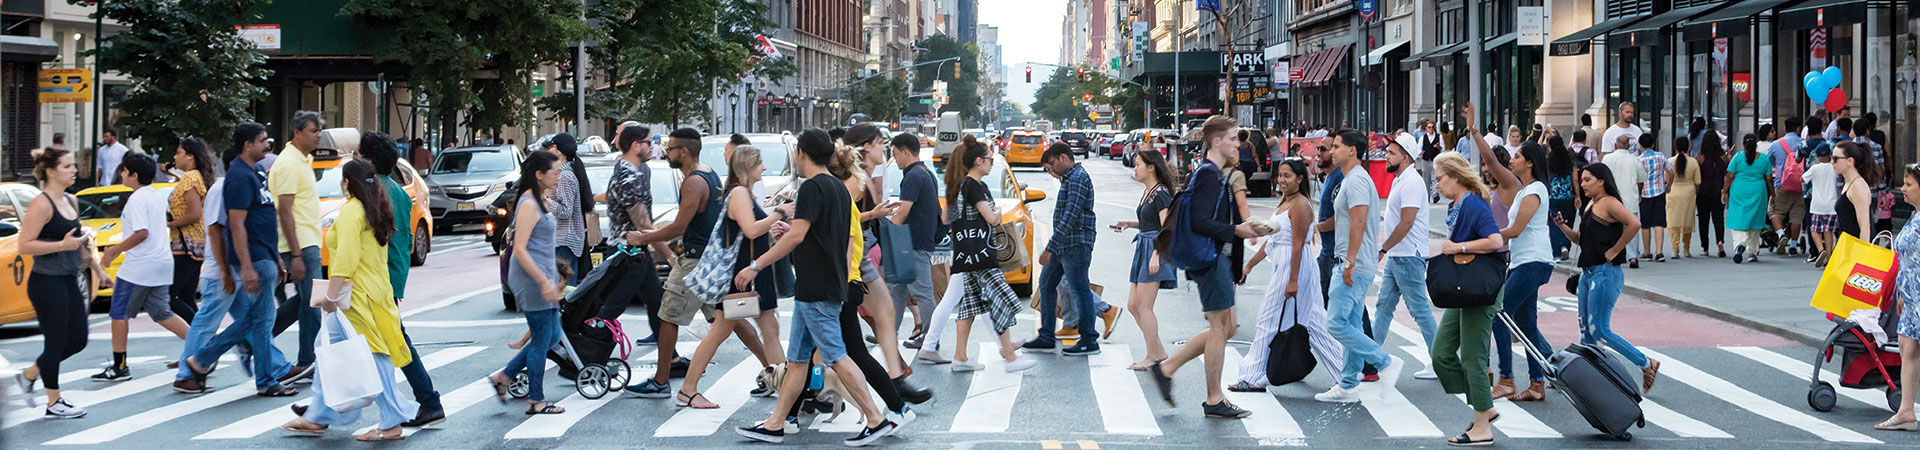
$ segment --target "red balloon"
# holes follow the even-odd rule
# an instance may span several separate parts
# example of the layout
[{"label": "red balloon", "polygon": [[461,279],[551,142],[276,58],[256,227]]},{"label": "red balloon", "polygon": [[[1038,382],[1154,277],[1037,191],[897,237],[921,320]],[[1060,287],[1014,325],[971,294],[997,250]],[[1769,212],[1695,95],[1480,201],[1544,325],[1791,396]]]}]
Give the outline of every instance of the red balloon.
[{"label": "red balloon", "polygon": [[1828,95],[1824,105],[1827,112],[1837,112],[1845,106],[1848,99],[1845,91],[1840,89],[1833,89]]}]

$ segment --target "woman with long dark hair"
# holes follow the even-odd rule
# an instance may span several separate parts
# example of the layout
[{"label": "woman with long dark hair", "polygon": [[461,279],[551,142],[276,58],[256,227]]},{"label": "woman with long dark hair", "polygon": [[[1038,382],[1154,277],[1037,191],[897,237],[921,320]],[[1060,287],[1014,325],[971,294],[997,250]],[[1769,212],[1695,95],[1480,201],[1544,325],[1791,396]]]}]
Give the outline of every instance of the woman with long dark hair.
[{"label": "woman with long dark hair", "polygon": [[1718,133],[1710,133],[1702,137],[1700,145],[1702,149],[1698,158],[1700,177],[1695,198],[1697,219],[1696,226],[1699,230],[1701,255],[1706,256],[1710,243],[1717,257],[1725,257],[1726,205],[1722,196],[1718,195],[1726,187],[1727,160],[1726,149]]},{"label": "woman with long dark hair", "polygon": [[1581,181],[1581,193],[1586,205],[1577,230],[1570,228],[1566,217],[1557,218],[1555,224],[1581,245],[1578,266],[1582,269],[1577,290],[1581,342],[1592,345],[1604,343],[1643,370],[1642,390],[1649,391],[1656,379],[1660,362],[1648,358],[1629,342],[1611,330],[1611,315],[1625,283],[1620,266],[1625,262],[1625,250],[1641,227],[1639,219],[1626,208],[1619,198],[1620,192],[1608,167],[1603,164],[1591,164],[1584,169]]},{"label": "woman with long dark hair", "polygon": [[[353,330],[329,328],[326,342],[342,340],[356,334],[364,339],[373,356],[382,391],[372,399],[381,414],[376,428],[355,438],[361,441],[379,441],[404,439],[400,424],[414,419],[419,407],[415,401],[402,395],[393,370],[409,365],[415,357],[401,329],[397,305],[393,298],[387,262],[387,247],[396,235],[395,220],[385,189],[377,179],[373,162],[356,158],[342,165],[342,191],[348,199],[340,209],[324,241],[331,259],[328,264],[329,288],[324,298],[315,299],[316,306],[329,314],[339,314]],[[330,407],[321,386],[326,382],[342,382],[317,375],[313,380],[313,401],[300,417],[282,426],[286,430],[320,435],[331,426],[351,424],[358,420],[362,406],[339,411]]]},{"label": "woman with long dark hair", "polygon": [[[1685,137],[1675,137],[1672,152],[1673,156],[1669,160],[1670,169],[1667,179],[1671,182],[1666,203],[1669,239],[1675,257],[1693,257],[1693,252],[1690,236],[1695,228],[1696,194],[1701,178],[1700,163],[1687,152],[1702,153],[1705,146],[1692,146],[1692,141]],[[1706,130],[1700,135],[1712,135],[1717,134],[1712,130]]]},{"label": "woman with long dark hair", "polygon": [[1871,224],[1874,219],[1872,205],[1872,186],[1878,184],[1879,175],[1869,150],[1854,142],[1841,142],[1836,145],[1833,160],[1834,170],[1841,176],[1843,183],[1835,208],[1838,221],[1838,229],[1835,235],[1850,234],[1863,240],[1873,238],[1868,234],[1872,229]]},{"label": "woman with long dark hair", "polygon": [[1726,186],[1720,194],[1723,203],[1727,205],[1726,228],[1730,230],[1736,245],[1734,260],[1735,264],[1756,260],[1759,252],[1760,234],[1767,226],[1767,206],[1772,193],[1772,168],[1770,156],[1765,152],[1758,151],[1759,137],[1749,134],[1743,138],[1744,151],[1730,158],[1724,178]]},{"label": "woman with long dark hair", "polygon": [[1134,155],[1133,178],[1146,185],[1136,210],[1136,220],[1115,222],[1111,227],[1115,233],[1131,228],[1140,230],[1134,237],[1134,253],[1129,278],[1131,289],[1127,307],[1132,313],[1146,340],[1147,352],[1144,358],[1129,365],[1130,370],[1144,371],[1149,366],[1167,358],[1168,354],[1159,338],[1159,325],[1154,308],[1159,289],[1171,289],[1177,285],[1177,270],[1159,258],[1153,248],[1153,242],[1166,222],[1173,199],[1174,180],[1172,172],[1163,156],[1156,152],[1139,152]]},{"label": "woman with long dark hair", "polygon": [[1318,246],[1311,241],[1314,215],[1309,192],[1310,181],[1304,160],[1290,159],[1277,164],[1275,174],[1276,192],[1282,199],[1270,221],[1277,227],[1249,260],[1243,273],[1248,273],[1271,254],[1273,263],[1264,301],[1257,320],[1255,338],[1240,366],[1238,381],[1227,389],[1236,392],[1265,392],[1269,384],[1267,371],[1270,343],[1279,331],[1301,325],[1307,327],[1311,351],[1323,369],[1336,378],[1344,357],[1339,344],[1328,331],[1324,303],[1319,286],[1317,258]]},{"label": "woman with long dark hair", "polygon": [[[952,372],[983,370],[986,365],[967,359],[967,341],[974,316],[987,315],[1000,344],[1000,356],[1005,362],[1004,371],[1010,373],[1028,370],[1037,365],[1037,359],[1020,357],[1009,333],[1020,307],[1020,300],[1005,280],[1004,274],[997,268],[954,272],[945,292],[933,315],[920,352],[938,352],[941,333],[947,319],[957,307],[961,316],[957,323]],[[993,152],[967,134],[949,159],[945,197],[947,206],[946,217],[955,225],[964,220],[983,220],[988,224],[999,224],[1001,218],[983,178],[994,169]],[[957,249],[962,247],[960,240],[985,239],[989,236],[964,236],[955,229],[952,238]]]},{"label": "woman with long dark hair", "polygon": [[33,152],[34,173],[42,182],[42,194],[30,200],[21,221],[18,248],[20,254],[34,258],[35,263],[27,277],[26,292],[44,334],[43,349],[33,364],[20,372],[23,391],[30,396],[32,384],[37,381],[44,382],[46,397],[45,419],[68,419],[84,417],[88,412],[61,397],[59,379],[61,362],[85,349],[88,340],[87,307],[92,292],[82,292],[81,271],[91,271],[95,284],[111,283],[96,260],[92,236],[80,227],[77,198],[65,192],[76,181],[77,171],[71,153],[66,150],[49,148]]},{"label": "woman with long dark hair", "polygon": [[543,385],[546,353],[561,337],[557,303],[560,299],[564,280],[560,279],[555,264],[555,219],[544,202],[547,192],[557,185],[560,171],[565,169],[557,165],[558,157],[546,152],[534,152],[522,163],[520,176],[516,184],[516,197],[514,232],[509,264],[508,285],[514,292],[518,308],[523,314],[530,330],[530,340],[507,364],[502,370],[489,376],[499,402],[506,404],[506,391],[514,376],[524,373],[528,382],[528,414],[562,414],[566,410],[545,399]]},{"label": "woman with long dark hair", "polygon": [[[1572,214],[1575,210],[1573,176],[1578,166],[1586,164],[1567,144],[1562,137],[1556,135],[1549,138],[1547,143],[1549,150],[1547,158],[1548,177],[1546,181],[1549,193],[1549,214],[1554,215],[1563,215]],[[1550,244],[1556,261],[1564,259],[1570,252],[1571,241],[1556,227],[1549,227]]]},{"label": "woman with long dark hair", "polygon": [[216,178],[215,172],[218,162],[209,153],[206,143],[198,138],[190,137],[181,141],[174,156],[174,166],[184,172],[175,183],[169,199],[169,240],[174,261],[173,281],[170,290],[171,300],[170,305],[174,313],[190,324],[198,309],[197,283],[202,263],[206,256],[206,235],[202,219],[202,207],[209,186]]}]

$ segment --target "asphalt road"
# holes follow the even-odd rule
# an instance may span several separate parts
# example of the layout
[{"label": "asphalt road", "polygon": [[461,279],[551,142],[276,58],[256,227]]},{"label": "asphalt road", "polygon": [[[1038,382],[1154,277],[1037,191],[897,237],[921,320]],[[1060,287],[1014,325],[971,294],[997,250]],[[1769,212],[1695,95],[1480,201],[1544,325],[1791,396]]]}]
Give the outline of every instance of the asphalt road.
[{"label": "asphalt road", "polygon": [[[1367,383],[1370,401],[1351,405],[1320,404],[1310,398],[1332,383],[1324,372],[1263,394],[1230,394],[1233,402],[1256,413],[1244,421],[1202,418],[1203,367],[1193,363],[1176,375],[1177,408],[1159,401],[1147,376],[1124,368],[1145,353],[1143,337],[1127,315],[1101,355],[1088,358],[1040,355],[1040,367],[1019,376],[997,372],[950,373],[946,366],[915,365],[914,382],[934,390],[934,401],[914,407],[920,418],[880,444],[895,448],[1071,449],[1156,447],[1241,448],[1268,446],[1434,448],[1468,424],[1469,410],[1461,399],[1444,393],[1436,382],[1411,378],[1428,357],[1404,311],[1386,347],[1412,364],[1398,384]],[[414,270],[402,315],[450,411],[446,424],[412,433],[404,444],[426,448],[753,448],[729,429],[764,419],[773,400],[747,397],[757,365],[742,346],[724,345],[701,390],[724,408],[708,411],[677,409],[668,401],[608,396],[597,401],[580,398],[571,383],[548,376],[547,394],[571,410],[566,414],[533,418],[520,405],[498,406],[482,377],[502,366],[514,352],[505,346],[525,331],[520,315],[502,311],[497,280],[497,260],[475,230],[436,237],[428,265]],[[1857,448],[1915,444],[1910,435],[1869,430],[1888,414],[1881,391],[1843,390],[1837,410],[1814,413],[1805,403],[1813,349],[1780,338],[1636,299],[1622,298],[1615,317],[1616,330],[1664,362],[1662,377],[1643,405],[1648,422],[1629,443],[1600,438],[1559,393],[1540,403],[1500,403],[1499,445],[1510,448]],[[105,314],[96,314],[90,347],[63,366],[67,396],[92,414],[77,420],[41,420],[39,411],[10,402],[0,432],[0,447],[126,448],[130,446],[304,448],[350,445],[352,430],[339,429],[319,438],[294,436],[275,428],[293,417],[285,405],[309,400],[254,397],[240,372],[222,368],[209,381],[219,391],[201,396],[176,395],[167,386],[174,378],[162,365],[180,351],[179,340],[139,318],[130,344],[135,379],[117,383],[95,383],[86,379],[110,358]],[[1140,189],[1117,162],[1095,159],[1086,163],[1097,189],[1101,224],[1128,218]],[[1124,305],[1123,293],[1131,236],[1102,230],[1094,254],[1093,282],[1109,286],[1113,304]],[[1162,291],[1157,308],[1164,340],[1173,341],[1205,327],[1192,286],[1184,281],[1178,290]],[[1577,336],[1574,302],[1557,277],[1543,288],[1542,323],[1550,342],[1563,345]],[[808,430],[789,438],[789,446],[830,447],[852,434],[856,412],[833,420],[817,416],[803,422]],[[18,368],[38,354],[41,342],[33,323],[0,327],[0,355]],[[1240,340],[1251,340],[1268,273],[1259,269],[1239,292]],[[1042,172],[1021,169],[1019,178],[1051,193],[1057,184]],[[633,348],[634,372],[651,369],[654,347]],[[1225,382],[1233,381],[1244,344],[1229,345]],[[1045,241],[1052,205],[1050,200],[1034,204]],[[1033,337],[1034,313],[1023,312],[1016,339]],[[644,329],[644,311],[636,307],[623,320],[631,331]],[[282,349],[294,349],[294,333],[276,340]],[[971,345],[988,345],[981,327]],[[354,429],[373,425],[373,410]]]}]

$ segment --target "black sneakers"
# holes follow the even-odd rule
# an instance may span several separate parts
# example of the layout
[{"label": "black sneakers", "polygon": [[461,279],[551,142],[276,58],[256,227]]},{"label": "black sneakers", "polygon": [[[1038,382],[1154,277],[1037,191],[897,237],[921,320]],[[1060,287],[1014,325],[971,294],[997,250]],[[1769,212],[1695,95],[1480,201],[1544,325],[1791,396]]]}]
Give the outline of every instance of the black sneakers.
[{"label": "black sneakers", "polygon": [[768,430],[761,424],[756,424],[755,426],[738,428],[735,431],[743,437],[763,442],[772,443],[781,443],[784,441],[785,433],[784,429],[780,430]]},{"label": "black sneakers", "polygon": [[1100,353],[1100,348],[1098,343],[1088,340],[1066,348],[1061,351],[1066,356],[1085,356],[1096,355]]},{"label": "black sneakers", "polygon": [[872,427],[863,429],[859,434],[843,441],[846,446],[853,447],[860,447],[868,445],[876,441],[881,438],[891,434],[897,429],[897,425],[891,420],[882,419],[880,423]]},{"label": "black sneakers", "polygon": [[1232,418],[1236,419],[1250,416],[1251,412],[1237,407],[1226,401],[1222,400],[1221,402],[1210,404],[1203,404],[1203,409],[1206,417],[1211,418]]}]

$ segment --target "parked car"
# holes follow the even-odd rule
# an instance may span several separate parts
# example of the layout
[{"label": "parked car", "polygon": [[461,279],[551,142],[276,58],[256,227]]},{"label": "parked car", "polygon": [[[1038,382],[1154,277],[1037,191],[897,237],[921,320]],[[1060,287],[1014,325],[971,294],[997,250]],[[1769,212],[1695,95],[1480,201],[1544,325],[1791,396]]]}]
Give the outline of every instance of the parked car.
[{"label": "parked car", "polygon": [[1115,133],[1101,149],[1109,158],[1116,159],[1122,158],[1125,154],[1126,147],[1130,144],[1131,137],[1131,133]]},{"label": "parked car", "polygon": [[[123,185],[108,185],[84,189],[75,194],[79,202],[79,218],[82,226],[94,230],[95,236],[94,241],[98,251],[102,251],[122,241],[120,216],[127,200],[131,197],[133,190]],[[102,261],[102,265],[108,277],[116,276],[118,267],[125,259],[125,253],[110,261]],[[151,186],[165,197],[171,195],[173,183],[158,183]],[[94,290],[96,298],[111,298],[114,289],[109,287]],[[22,213],[27,202],[21,202]],[[159,235],[158,239],[165,239],[165,235]],[[149,239],[156,238],[150,234]]]},{"label": "parked car", "polygon": [[[429,201],[426,185],[408,162],[403,160],[398,163],[396,182],[400,184],[412,202],[411,245],[410,266],[423,266],[431,249],[434,224],[427,205]],[[342,176],[340,166],[347,160],[343,156],[324,161],[317,152],[313,167],[320,179],[314,184],[320,200],[319,204],[321,215],[320,225],[323,239],[330,231],[332,225],[345,201],[340,186]],[[330,256],[323,244],[321,250],[323,264],[329,264]]]},{"label": "parked car", "polygon": [[508,191],[507,185],[519,177],[519,165],[525,155],[524,151],[514,146],[458,147],[444,151],[435,159],[433,166],[427,174],[430,210],[434,224],[444,230],[458,224],[484,221],[489,215],[486,206]]},{"label": "parked car", "polygon": [[[21,219],[30,201],[41,194],[41,190],[32,185],[12,182],[0,183],[0,260],[5,260],[6,274],[0,285],[0,324],[18,323],[35,319],[36,314],[26,295],[26,275],[31,272],[35,257],[19,254],[18,247]],[[91,271],[80,271],[82,292],[91,289]]]}]

